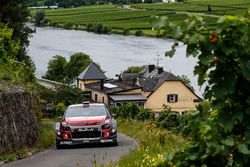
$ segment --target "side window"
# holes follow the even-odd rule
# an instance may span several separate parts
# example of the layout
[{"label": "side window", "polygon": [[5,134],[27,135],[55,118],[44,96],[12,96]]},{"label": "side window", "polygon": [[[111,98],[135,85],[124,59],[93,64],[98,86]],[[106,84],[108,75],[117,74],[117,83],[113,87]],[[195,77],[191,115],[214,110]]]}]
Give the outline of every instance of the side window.
[{"label": "side window", "polygon": [[167,102],[172,103],[178,102],[178,95],[176,94],[168,94],[167,97]]}]

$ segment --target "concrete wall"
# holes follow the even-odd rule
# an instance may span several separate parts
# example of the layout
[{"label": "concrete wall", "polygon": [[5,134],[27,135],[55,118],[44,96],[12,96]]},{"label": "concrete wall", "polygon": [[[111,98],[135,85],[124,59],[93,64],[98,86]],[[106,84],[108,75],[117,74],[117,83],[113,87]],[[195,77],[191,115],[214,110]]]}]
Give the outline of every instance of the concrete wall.
[{"label": "concrete wall", "polygon": [[[174,111],[179,111],[177,112],[193,110],[198,103],[193,102],[193,100],[199,98],[191,91],[180,81],[165,81],[156,91],[149,96],[147,101],[145,105],[148,108],[153,110],[154,111],[159,112],[161,111],[164,104],[170,106],[173,112]],[[178,102],[170,103],[167,100],[167,95],[170,94],[177,94],[178,96]]]},{"label": "concrete wall", "polygon": [[21,149],[21,148],[30,147],[34,146],[37,143],[39,131],[37,118],[35,113],[36,109],[37,109],[33,99],[35,99],[31,94],[25,91],[20,88],[12,87],[7,90],[0,90],[0,130],[1,134],[0,139],[0,154],[7,152],[14,152]]}]

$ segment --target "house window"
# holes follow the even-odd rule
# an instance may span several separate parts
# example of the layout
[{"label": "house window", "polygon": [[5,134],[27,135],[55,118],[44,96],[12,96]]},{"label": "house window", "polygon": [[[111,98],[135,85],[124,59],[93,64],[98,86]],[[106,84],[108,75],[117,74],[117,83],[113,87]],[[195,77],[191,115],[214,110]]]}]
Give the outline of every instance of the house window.
[{"label": "house window", "polygon": [[140,102],[140,100],[137,104],[139,105],[137,106],[144,106],[144,102]]},{"label": "house window", "polygon": [[98,96],[99,95],[95,94],[95,102],[97,102]]},{"label": "house window", "polygon": [[104,97],[102,97],[102,103],[104,103]]},{"label": "house window", "polygon": [[168,94],[167,97],[167,102],[172,103],[178,102],[178,95],[176,94]]}]

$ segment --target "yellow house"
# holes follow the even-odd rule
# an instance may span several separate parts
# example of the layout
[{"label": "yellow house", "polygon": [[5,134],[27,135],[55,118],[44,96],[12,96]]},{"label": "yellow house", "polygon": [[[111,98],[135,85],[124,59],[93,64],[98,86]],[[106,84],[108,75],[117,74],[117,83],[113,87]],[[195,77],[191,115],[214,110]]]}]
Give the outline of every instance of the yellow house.
[{"label": "yellow house", "polygon": [[184,112],[195,109],[197,104],[203,100],[199,97],[188,87],[178,78],[170,72],[165,72],[162,67],[157,67],[154,65],[149,65],[145,67],[145,69],[138,73],[122,73],[117,80],[112,79],[108,80],[106,76],[93,64],[90,64],[78,77],[77,84],[79,88],[83,90],[90,100],[97,102],[102,102],[109,106],[116,105],[120,105],[123,103],[133,102],[139,106],[143,106],[146,108],[148,108],[157,113],[161,111],[164,105],[170,106],[172,111],[180,112]]}]

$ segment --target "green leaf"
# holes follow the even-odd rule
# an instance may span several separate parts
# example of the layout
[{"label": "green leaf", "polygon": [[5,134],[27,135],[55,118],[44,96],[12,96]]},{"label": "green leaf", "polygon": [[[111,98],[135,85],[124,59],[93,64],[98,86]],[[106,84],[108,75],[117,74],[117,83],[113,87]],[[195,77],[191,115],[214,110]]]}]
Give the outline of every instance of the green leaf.
[{"label": "green leaf", "polygon": [[200,126],[200,130],[202,134],[206,134],[211,130],[211,126],[206,124],[204,124]]},{"label": "green leaf", "polygon": [[167,57],[171,57],[170,58],[174,56],[176,50],[175,49],[171,49],[173,50],[167,51],[165,52],[165,56]]},{"label": "green leaf", "polygon": [[232,117],[230,113],[228,113],[224,115],[220,115],[219,120],[218,120],[222,125],[225,129],[226,130],[231,131],[233,128],[233,124],[234,124],[232,120]]},{"label": "green leaf", "polygon": [[244,115],[242,111],[237,111],[233,112],[233,113],[232,117],[234,121],[235,119],[236,121],[236,119],[240,121],[240,123],[243,119]]},{"label": "green leaf", "polygon": [[224,144],[228,146],[233,146],[235,144],[234,139],[233,137],[229,137],[223,141],[221,142]]},{"label": "green leaf", "polygon": [[196,33],[194,34],[189,38],[188,45],[190,45],[197,44],[199,40],[199,35]]},{"label": "green leaf", "polygon": [[250,80],[250,59],[248,58],[243,58],[245,59],[242,58],[240,62],[241,72],[244,76],[244,78],[245,76],[247,80]]},{"label": "green leaf", "polygon": [[205,65],[208,65],[212,57],[212,55],[210,54],[204,53],[200,55],[199,58],[201,63]]},{"label": "green leaf", "polygon": [[247,130],[244,134],[244,136],[246,137],[246,141],[249,145],[250,143],[250,130]]},{"label": "green leaf", "polygon": [[239,152],[241,152],[243,154],[248,154],[249,155],[250,154],[250,150],[248,149],[248,145],[245,143],[243,143],[238,146]]}]

